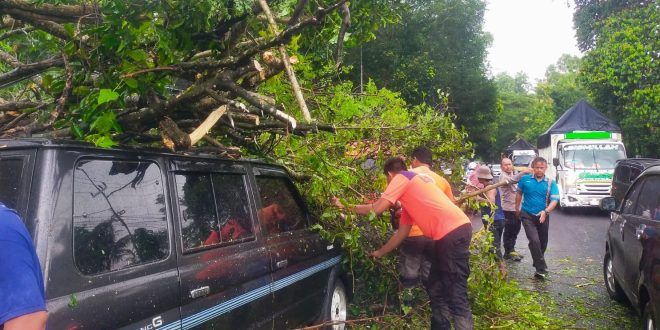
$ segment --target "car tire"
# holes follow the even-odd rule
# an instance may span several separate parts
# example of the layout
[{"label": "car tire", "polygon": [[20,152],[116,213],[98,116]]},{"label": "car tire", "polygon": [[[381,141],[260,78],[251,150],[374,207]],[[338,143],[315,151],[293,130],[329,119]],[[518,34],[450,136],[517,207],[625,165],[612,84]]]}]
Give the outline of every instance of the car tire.
[{"label": "car tire", "polygon": [[655,330],[655,323],[656,325],[654,313],[651,301],[648,301],[644,306],[642,322],[643,322],[642,327],[645,330]]},{"label": "car tire", "polygon": [[[332,290],[328,292],[328,295],[322,311],[322,321],[327,322],[337,322],[346,321],[347,315],[348,297],[343,282],[338,278],[336,278],[332,287]],[[342,323],[325,327],[325,329],[341,330],[345,330],[345,324]]]},{"label": "car tire", "polygon": [[604,280],[607,291],[610,298],[621,303],[624,299],[624,294],[622,289],[614,275],[612,261],[609,250],[605,255],[603,264],[603,268]]}]

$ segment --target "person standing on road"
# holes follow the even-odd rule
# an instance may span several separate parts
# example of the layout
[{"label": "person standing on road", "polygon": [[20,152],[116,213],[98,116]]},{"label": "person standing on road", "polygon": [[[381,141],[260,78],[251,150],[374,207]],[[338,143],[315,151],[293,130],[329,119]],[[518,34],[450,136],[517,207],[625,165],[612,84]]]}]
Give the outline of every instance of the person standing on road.
[{"label": "person standing on road", "polygon": [[[477,200],[487,202],[487,206],[481,206],[480,209],[484,226],[490,230],[493,235],[493,247],[492,251],[496,254],[497,260],[501,260],[502,258],[501,242],[504,229],[504,222],[505,218],[502,210],[499,190],[493,189],[485,192],[486,199],[478,197]],[[484,187],[492,184],[493,177],[490,170],[487,166],[481,166],[476,172],[477,179]],[[497,208],[494,211],[492,205]],[[489,221],[488,217],[489,217],[493,220]]]},{"label": "person standing on road", "polygon": [[[522,224],[529,242],[529,247],[533,260],[533,266],[536,268],[535,277],[544,280],[548,273],[547,265],[544,258],[544,254],[547,247],[549,226],[550,219],[549,214],[556,206],[559,200],[559,194],[557,186],[553,179],[545,177],[545,172],[547,168],[547,161],[541,157],[536,157],[532,162],[533,175],[526,175],[521,178],[518,187],[515,204],[515,209],[519,211]],[[522,208],[519,207],[522,200]]]},{"label": "person standing on road", "polygon": [[[453,319],[455,329],[473,329],[473,321],[467,291],[467,280],[470,272],[469,265],[469,248],[472,232],[471,222],[467,216],[444,194],[437,187],[428,177],[406,170],[406,166],[401,158],[389,158],[384,165],[384,173],[387,177],[388,185],[381,197],[374,204],[354,205],[347,208],[363,216],[372,212],[379,214],[387,210],[399,200],[403,206],[399,228],[386,244],[370,254],[375,258],[382,257],[396,248],[408,237],[413,224],[418,225],[424,235],[434,240],[433,253],[429,256],[432,262],[429,278],[428,291],[430,297],[432,313],[431,318],[431,329],[451,329],[450,319]],[[344,207],[335,196],[333,203],[342,210]]]},{"label": "person standing on road", "polygon": [[524,174],[533,172],[532,168],[527,168],[523,171],[515,175],[513,174],[514,168],[511,159],[504,157],[501,161],[501,173],[499,179],[500,182],[508,182],[508,184],[498,188],[501,198],[501,204],[505,219],[504,226],[503,240],[504,254],[504,259],[517,261],[521,261],[522,256],[515,251],[515,244],[521,228],[521,221],[518,215],[515,202],[516,197],[516,193],[518,189],[517,183]]},{"label": "person standing on road", "polygon": [[0,202],[0,329],[9,330],[30,330],[45,329],[47,317],[45,301],[44,284],[40,265],[30,236],[24,224],[16,212]]}]

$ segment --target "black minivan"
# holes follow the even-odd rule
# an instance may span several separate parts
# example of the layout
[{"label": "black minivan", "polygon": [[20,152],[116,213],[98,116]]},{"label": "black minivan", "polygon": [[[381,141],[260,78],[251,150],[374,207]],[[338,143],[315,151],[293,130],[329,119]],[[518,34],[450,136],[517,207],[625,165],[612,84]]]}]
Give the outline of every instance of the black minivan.
[{"label": "black minivan", "polygon": [[32,236],[44,274],[50,329],[255,329],[286,329],[328,320],[341,321],[346,319],[347,282],[341,270],[341,252],[337,246],[324,240],[310,228],[315,220],[283,168],[257,161],[224,160],[208,155],[188,155],[138,148],[100,149],[80,142],[39,139],[0,140],[0,201],[19,212]]},{"label": "black minivan", "polygon": [[628,190],[620,206],[616,197],[606,197],[600,201],[602,210],[612,211],[611,220],[607,234],[606,247],[603,267],[605,286],[611,298],[621,301],[626,297],[638,311],[643,313],[644,329],[655,329],[660,315],[660,163],[649,167],[640,174]]}]

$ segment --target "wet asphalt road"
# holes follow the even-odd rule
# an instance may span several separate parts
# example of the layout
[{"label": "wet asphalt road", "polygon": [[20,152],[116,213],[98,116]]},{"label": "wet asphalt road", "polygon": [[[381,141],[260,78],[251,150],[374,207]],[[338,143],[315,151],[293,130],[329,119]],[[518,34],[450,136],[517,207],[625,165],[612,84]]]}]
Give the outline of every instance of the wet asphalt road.
[{"label": "wet asphalt road", "polygon": [[[557,316],[563,318],[573,325],[572,329],[641,329],[641,322],[635,311],[627,305],[614,302],[608,296],[603,283],[602,267],[605,245],[605,235],[610,222],[608,214],[596,209],[567,211],[555,210],[551,215],[548,247],[545,256],[550,272],[548,279],[540,281],[533,278],[534,270],[526,236],[522,227],[516,245],[516,250],[525,257],[521,262],[506,261],[506,265],[508,277],[520,283],[523,289],[536,291],[550,296],[556,305]],[[473,217],[473,229],[481,228],[482,224],[478,217]]]}]

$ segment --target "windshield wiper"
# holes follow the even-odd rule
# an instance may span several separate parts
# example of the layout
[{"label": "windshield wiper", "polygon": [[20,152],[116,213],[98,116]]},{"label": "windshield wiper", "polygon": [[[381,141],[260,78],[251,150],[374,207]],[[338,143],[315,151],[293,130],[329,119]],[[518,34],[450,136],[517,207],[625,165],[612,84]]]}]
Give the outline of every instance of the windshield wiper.
[{"label": "windshield wiper", "polygon": [[598,170],[598,166],[595,155],[595,150],[592,151],[593,160],[594,162],[593,161],[593,166],[596,170],[596,172],[600,171]]}]

